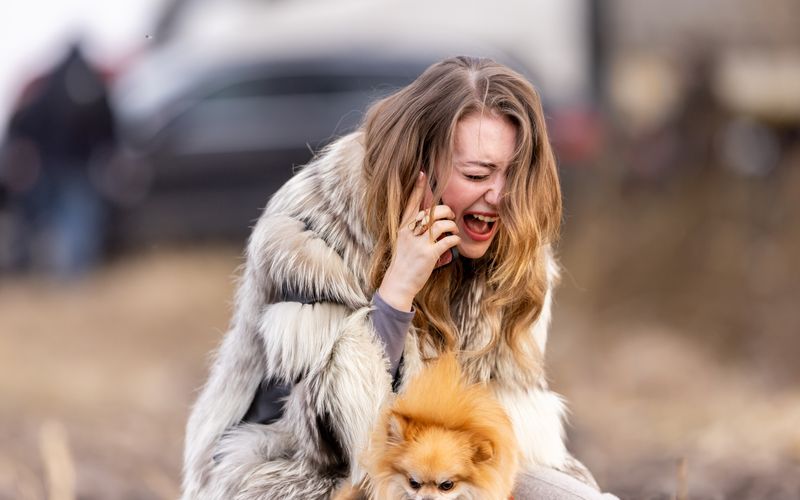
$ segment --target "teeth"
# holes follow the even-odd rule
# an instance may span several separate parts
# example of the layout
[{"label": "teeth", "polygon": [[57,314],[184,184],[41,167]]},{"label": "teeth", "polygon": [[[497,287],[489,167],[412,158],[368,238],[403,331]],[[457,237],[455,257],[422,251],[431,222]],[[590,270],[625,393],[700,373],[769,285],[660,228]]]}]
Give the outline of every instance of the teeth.
[{"label": "teeth", "polygon": [[486,216],[475,214],[469,214],[471,215],[475,218],[482,221],[489,222],[494,222],[499,218],[497,217]]}]

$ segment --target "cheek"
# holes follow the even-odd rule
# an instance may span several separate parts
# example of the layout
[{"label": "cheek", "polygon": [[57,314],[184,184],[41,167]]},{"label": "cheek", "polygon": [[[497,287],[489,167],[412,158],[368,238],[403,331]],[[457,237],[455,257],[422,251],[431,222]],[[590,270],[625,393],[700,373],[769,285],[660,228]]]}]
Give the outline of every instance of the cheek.
[{"label": "cheek", "polygon": [[458,203],[458,199],[456,191],[452,187],[452,183],[449,183],[442,194],[441,203],[448,206],[459,216],[457,208]]},{"label": "cheek", "polygon": [[469,186],[456,182],[450,182],[442,194],[442,203],[450,207],[455,213],[458,220],[463,214],[475,201],[476,197],[474,193],[474,187]]}]

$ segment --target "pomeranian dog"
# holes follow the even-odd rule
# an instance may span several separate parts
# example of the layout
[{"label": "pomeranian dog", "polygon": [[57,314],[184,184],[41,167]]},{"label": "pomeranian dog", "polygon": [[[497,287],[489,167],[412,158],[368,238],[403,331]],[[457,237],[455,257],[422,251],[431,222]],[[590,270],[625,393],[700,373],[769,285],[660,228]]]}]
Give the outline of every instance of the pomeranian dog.
[{"label": "pomeranian dog", "polygon": [[409,500],[504,500],[510,498],[519,464],[519,452],[510,419],[488,388],[482,385],[466,383],[454,354],[445,354],[422,371],[382,414],[362,461],[368,476],[360,487],[346,486],[335,499]]}]

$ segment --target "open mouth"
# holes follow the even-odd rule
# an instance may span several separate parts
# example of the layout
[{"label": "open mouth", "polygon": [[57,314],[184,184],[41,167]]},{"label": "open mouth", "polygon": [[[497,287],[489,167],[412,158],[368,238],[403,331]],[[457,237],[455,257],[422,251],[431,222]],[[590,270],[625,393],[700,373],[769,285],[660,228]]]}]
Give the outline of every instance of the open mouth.
[{"label": "open mouth", "polygon": [[479,240],[484,240],[490,237],[497,222],[500,217],[473,213],[468,213],[463,216],[464,226],[471,238]]}]

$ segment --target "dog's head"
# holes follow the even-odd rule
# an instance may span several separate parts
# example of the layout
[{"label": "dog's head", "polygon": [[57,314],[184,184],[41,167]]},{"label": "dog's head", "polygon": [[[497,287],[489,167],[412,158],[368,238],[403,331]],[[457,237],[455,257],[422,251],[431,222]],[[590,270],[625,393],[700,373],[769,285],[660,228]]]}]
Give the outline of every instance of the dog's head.
[{"label": "dog's head", "polygon": [[493,467],[494,445],[490,440],[467,429],[449,429],[441,425],[412,420],[398,413],[392,413],[387,422],[388,449],[392,457],[386,461],[392,464],[391,472],[384,477],[391,486],[390,498],[401,498],[417,500],[446,500],[482,498],[479,492],[483,490],[487,467]]}]

